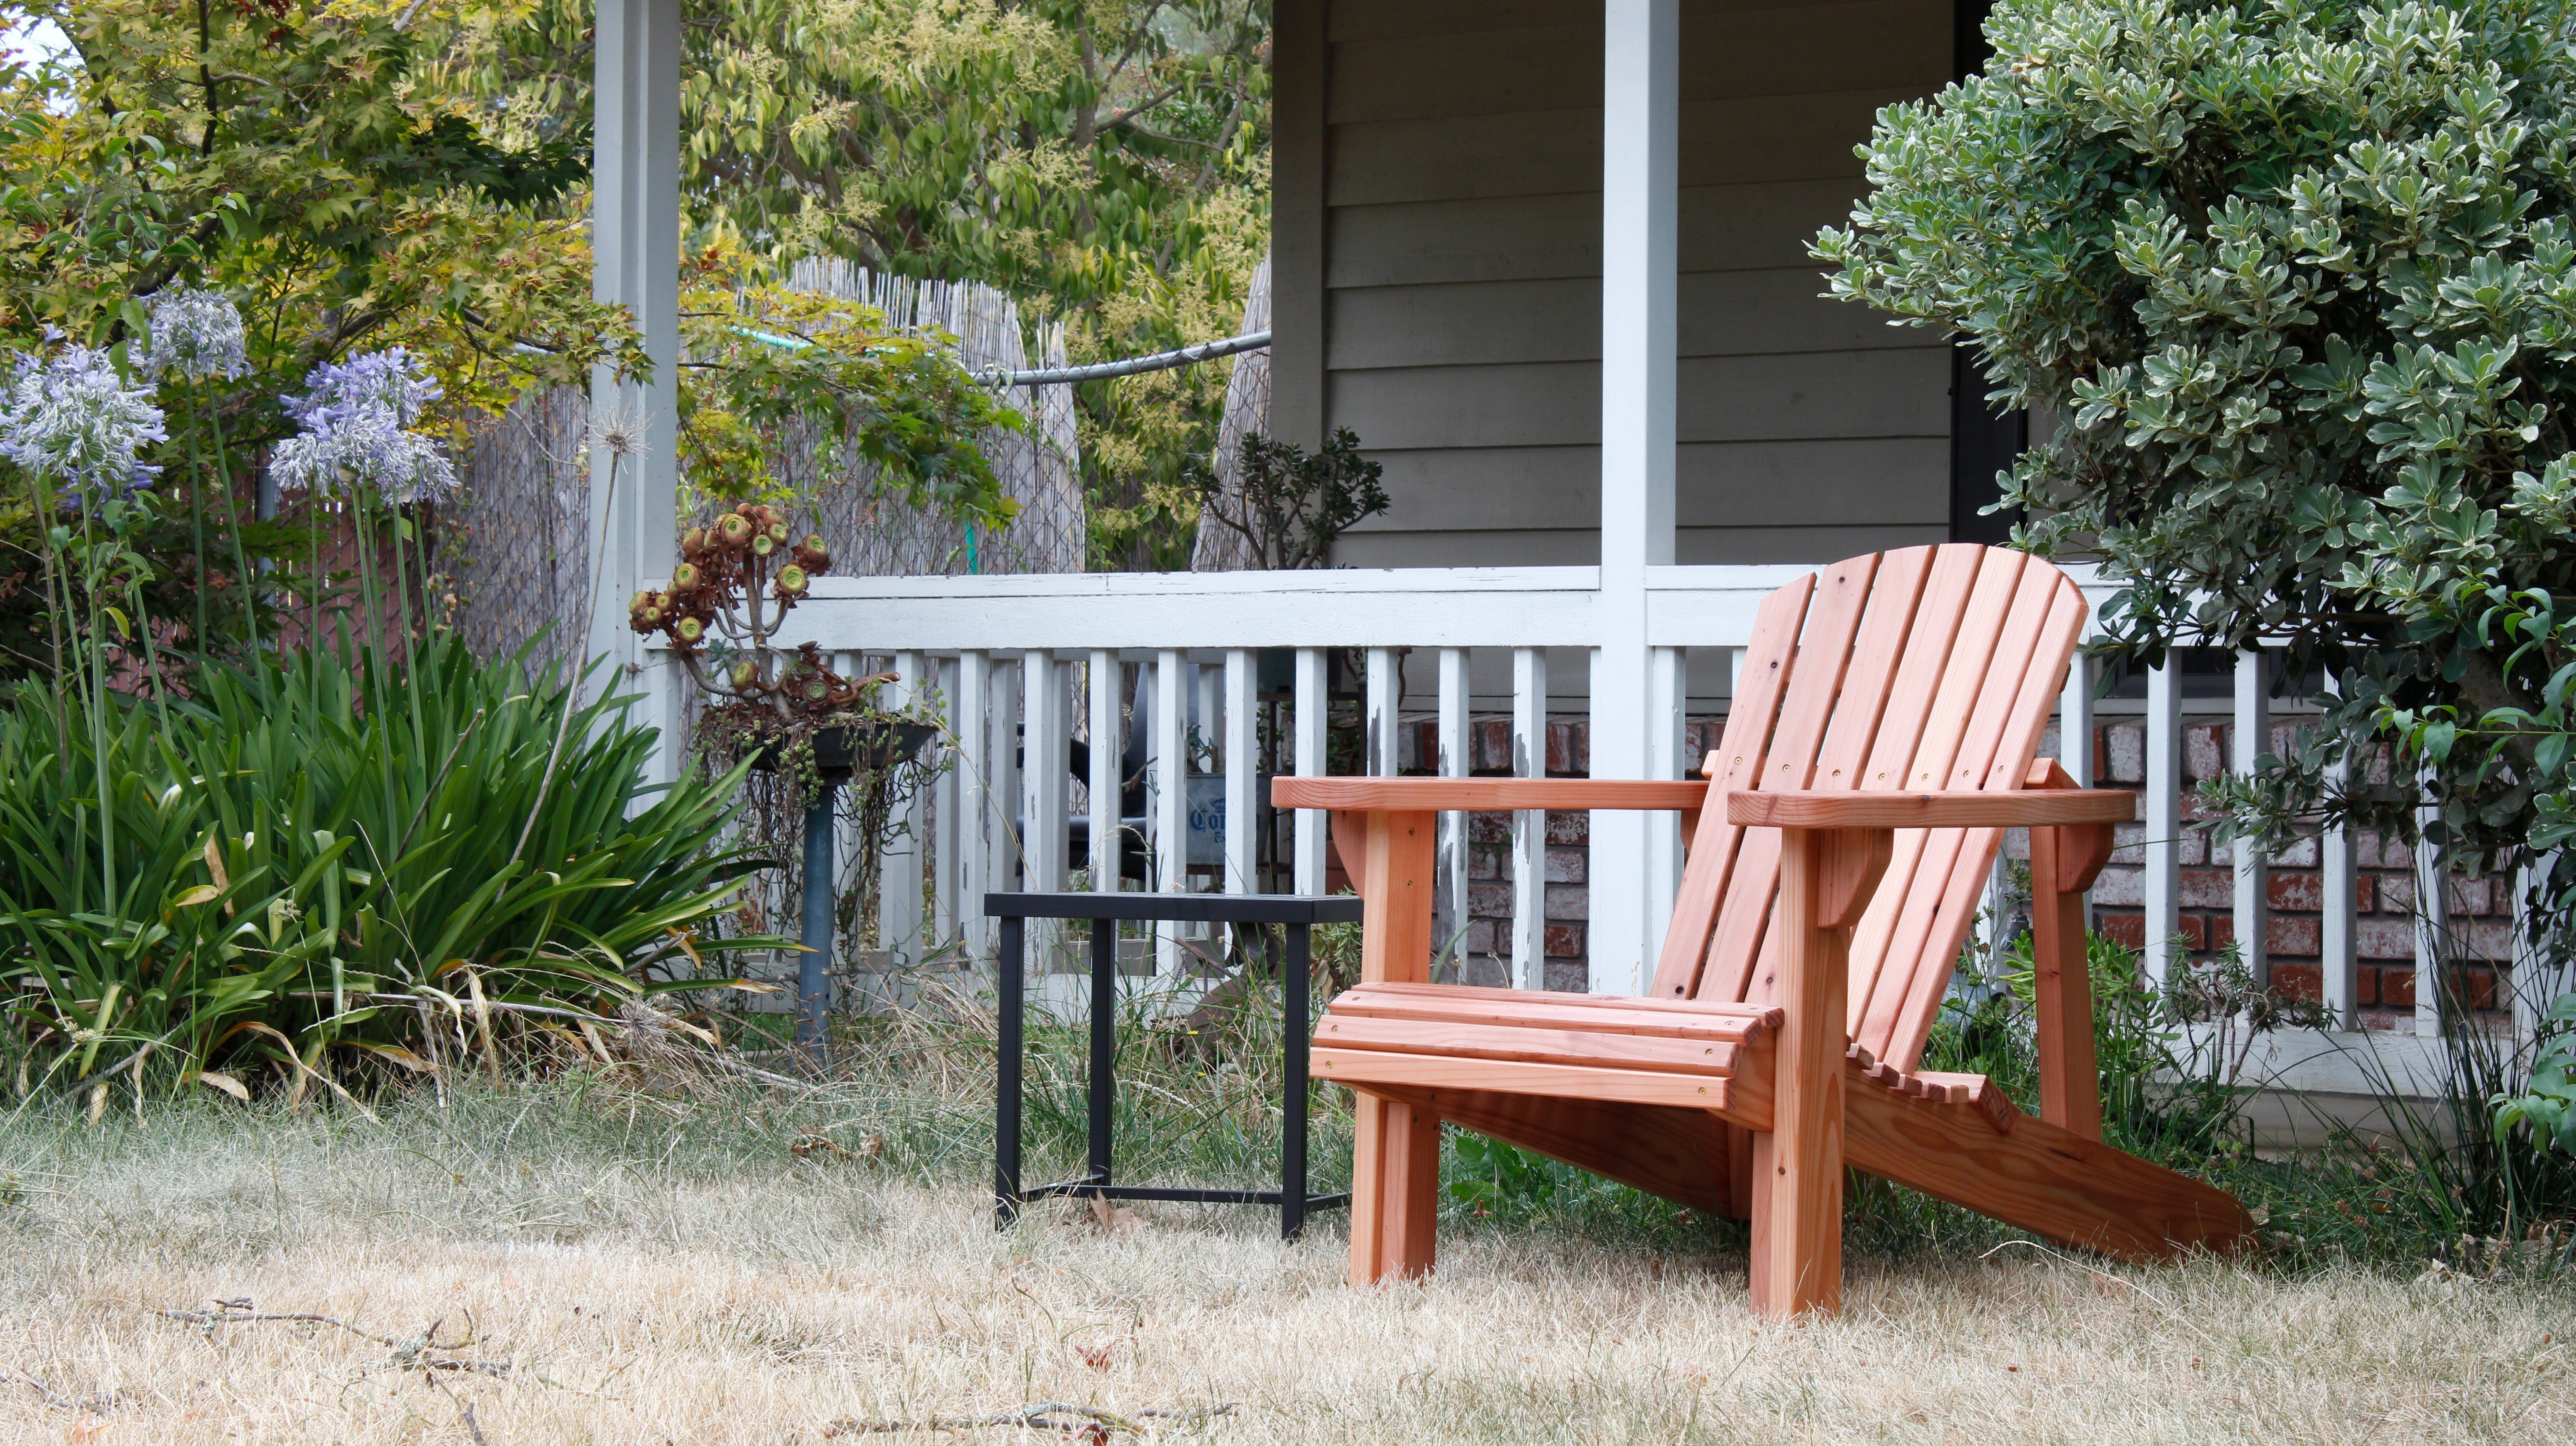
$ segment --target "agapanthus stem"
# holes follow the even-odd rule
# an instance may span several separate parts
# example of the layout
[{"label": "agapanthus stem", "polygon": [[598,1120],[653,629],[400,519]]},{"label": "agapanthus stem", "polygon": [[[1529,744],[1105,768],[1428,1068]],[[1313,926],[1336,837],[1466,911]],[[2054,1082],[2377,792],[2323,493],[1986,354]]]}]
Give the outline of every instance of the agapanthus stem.
[{"label": "agapanthus stem", "polygon": [[201,653],[208,648],[210,624],[206,593],[210,584],[206,558],[203,495],[206,471],[197,421],[198,405],[194,386],[186,388],[190,417],[188,432],[190,457],[189,490],[195,582],[196,646]]},{"label": "agapanthus stem", "polygon": [[83,587],[87,596],[89,619],[88,662],[93,760],[98,779],[103,887],[102,912],[116,912],[119,906],[114,849],[112,790],[113,765],[106,722],[107,696],[97,555],[92,537],[93,500],[84,497],[81,518],[83,546]]},{"label": "agapanthus stem", "polygon": [[52,658],[52,673],[48,699],[54,711],[58,745],[57,751],[63,784],[69,785],[73,760],[67,745],[69,721],[63,705],[64,653],[64,603],[60,553],[53,540],[51,493],[40,474],[30,472],[30,489],[33,521],[42,551],[47,599],[47,619]]},{"label": "agapanthus stem", "polygon": [[[221,407],[208,408],[209,428],[212,439],[217,482],[225,510],[225,529],[235,554],[236,585],[243,593],[245,633],[254,652],[261,646],[257,618],[257,601],[252,572],[241,533],[229,471],[227,449],[221,423]],[[194,402],[192,397],[191,431],[195,430]]]}]

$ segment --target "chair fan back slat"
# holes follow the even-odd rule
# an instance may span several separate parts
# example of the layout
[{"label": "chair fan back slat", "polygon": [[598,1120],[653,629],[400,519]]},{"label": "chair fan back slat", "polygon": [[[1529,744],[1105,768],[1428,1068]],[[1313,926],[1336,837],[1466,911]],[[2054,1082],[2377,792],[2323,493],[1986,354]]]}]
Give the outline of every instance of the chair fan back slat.
[{"label": "chair fan back slat", "polygon": [[[1907,1069],[1918,1061],[1972,923],[1977,903],[2002,842],[2002,830],[1986,829],[1962,837],[1942,903],[1914,969],[1914,976],[1890,1034],[1867,1047]],[[2053,703],[2061,690],[2087,607],[2079,589],[2061,576],[2055,579],[2054,596],[2032,596],[2026,605],[2044,616],[2020,674],[2018,693],[1989,711],[2005,720],[1982,783],[1972,785],[1987,791],[2008,791],[2022,786]]]},{"label": "chair fan back slat", "polygon": [[[1773,592],[1757,610],[1754,631],[1736,686],[1739,691],[1717,749],[1704,759],[1702,769],[1716,795],[1753,786],[1787,680],[1816,578],[1811,574]],[[1702,967],[1744,830],[1728,821],[1724,807],[1704,809],[1688,852],[1685,870],[1650,994],[1658,999],[1696,997]]]},{"label": "chair fan back slat", "polygon": [[[2083,622],[2082,594],[2056,568],[2013,551],[1949,544],[1851,559],[1785,587],[1763,603],[1722,740],[1702,766],[1716,796],[1735,789],[2011,789],[2021,785]],[[2000,843],[2000,830],[1899,831],[1892,864],[1851,940],[1852,1035],[1879,1057],[1907,1068],[1919,1054]],[[1654,997],[1757,1003],[1770,996],[1776,943],[1767,937],[1778,882],[1778,830],[1737,828],[1714,806],[1703,811],[1653,987]]]},{"label": "chair fan back slat", "polygon": [[[1772,736],[1753,787],[1761,792],[1808,788],[1844,680],[1879,559],[1874,553],[1820,570]],[[1779,831],[1757,828],[1741,838],[1701,980],[1701,997],[1741,1001],[1761,947],[1779,880]]]},{"label": "chair fan back slat", "polygon": [[[1860,786],[1870,791],[1900,791],[1912,785],[1910,770],[1928,724],[1952,648],[1974,593],[1987,550],[1977,545],[1947,545],[1938,549],[1909,633],[1905,657],[1878,728]],[[1921,854],[1922,834],[1913,830],[1898,833],[1889,865],[1870,908],[1855,928],[1850,950],[1852,970],[1848,994],[1856,1023],[1884,963],[1898,903],[1911,881]]]}]

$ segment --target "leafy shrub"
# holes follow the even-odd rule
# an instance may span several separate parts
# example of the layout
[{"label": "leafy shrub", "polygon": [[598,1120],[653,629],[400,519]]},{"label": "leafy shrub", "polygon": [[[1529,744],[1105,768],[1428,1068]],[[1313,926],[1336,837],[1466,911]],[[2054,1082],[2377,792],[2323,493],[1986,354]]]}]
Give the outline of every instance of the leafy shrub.
[{"label": "leafy shrub", "polygon": [[[757,862],[721,847],[733,781],[686,779],[655,797],[642,778],[655,738],[612,700],[586,702],[566,683],[531,680],[517,662],[487,666],[447,634],[420,643],[408,671],[351,666],[327,648],[258,656],[242,669],[207,669],[193,697],[155,704],[116,698],[106,727],[68,726],[40,690],[26,687],[0,717],[0,947],[19,1081],[100,1090],[121,1073],[139,1091],[204,1082],[240,1094],[260,1075],[338,1078],[373,1060],[421,1071],[468,1031],[490,1041],[493,1013],[546,1021],[529,1009],[625,1004],[698,981],[700,956],[772,941],[694,939],[690,931]],[[109,870],[101,868],[101,772],[113,807]]]},{"label": "leafy shrub", "polygon": [[[1974,342],[2002,398],[2052,410],[2070,422],[2009,474],[2005,505],[2029,510],[2021,545],[2098,551],[2125,588],[2104,611],[2114,651],[2152,659],[2174,642],[2287,642],[2295,676],[2322,661],[2341,695],[2305,758],[2267,761],[2257,784],[2216,788],[2240,827],[2278,841],[2303,812],[2359,819],[2412,837],[2413,776],[2428,769],[2444,811],[2436,836],[2474,867],[2536,866],[2531,900],[2562,950],[2576,922],[2576,787],[2568,698],[2576,679],[2576,631],[2565,617],[2576,568],[2576,64],[2570,0],[2002,0],[1988,25],[1993,64],[1928,102],[1888,107],[1865,150],[1872,194],[1815,245],[1839,293]],[[2350,788],[2330,781],[2337,761],[2359,763]],[[2381,774],[2371,753],[2391,742],[2399,755]]]}]

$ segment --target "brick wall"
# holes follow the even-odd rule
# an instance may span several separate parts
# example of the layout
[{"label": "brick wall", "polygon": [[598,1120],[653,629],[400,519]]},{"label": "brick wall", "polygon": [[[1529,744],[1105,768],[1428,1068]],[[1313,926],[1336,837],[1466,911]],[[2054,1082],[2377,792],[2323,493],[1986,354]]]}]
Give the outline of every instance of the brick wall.
[{"label": "brick wall", "polygon": [[[2359,1004],[2365,1026],[2388,1027],[2410,1017],[2414,1002],[2414,875],[2411,851],[2365,830],[2355,838]],[[2268,877],[2267,946],[2275,988],[2301,998],[2321,996],[2321,883],[2317,841],[2309,837],[2274,858]],[[1588,986],[1588,813],[1548,814],[1544,875],[1546,980],[1549,989],[1579,991]],[[1466,982],[1492,984],[1508,982],[1514,876],[1508,813],[1477,813],[1469,819],[1469,920],[1462,950]],[[2511,901],[2505,880],[2453,878],[2450,883],[2452,920],[2465,960],[2458,983],[2463,995],[2481,1009],[2499,1007],[2497,966],[2511,957]],[[2205,833],[2187,829],[2180,844],[2182,867],[2181,929],[2195,958],[2204,959],[2233,940],[2231,848],[2212,848]],[[2094,894],[2099,931],[2135,948],[2144,944],[2142,825],[2126,825]],[[2112,720],[2094,730],[2096,786],[2142,788],[2144,781],[2144,726]],[[2232,728],[2224,719],[2185,719],[2185,819],[2206,817],[2187,785],[2223,771]],[[1511,775],[1509,718],[1473,717],[1470,721],[1470,772],[1483,776]],[[1589,776],[1588,729],[1581,719],[1557,719],[1547,725],[1547,771],[1550,776]],[[1398,771],[1418,774],[1436,771],[1436,719],[1406,716],[1399,730]],[[1723,716],[1688,719],[1683,752],[1684,769],[1693,774],[1723,728]],[[2271,750],[2283,754],[2295,746],[2290,725],[2274,725]],[[2027,860],[2027,835],[2015,830],[2007,839],[2007,857]],[[2041,757],[2059,756],[2054,725],[2039,745]]]},{"label": "brick wall", "polygon": [[[2414,989],[2416,876],[2410,848],[2365,829],[2355,835],[2358,1001],[2366,1027],[2387,1027],[2412,1016]],[[2266,948],[2275,989],[2307,999],[2322,996],[2322,888],[2317,840],[2306,837],[2272,858],[2267,880]],[[2453,877],[2449,882],[2451,924],[2464,961],[2456,986],[2477,1009],[2497,1008],[2500,994],[2496,967],[2512,957],[2510,881]],[[2181,840],[2181,931],[2197,959],[2233,942],[2233,846],[2212,846],[2206,834],[2187,829]],[[2136,948],[2144,943],[2142,825],[2120,827],[2121,845],[2093,892],[2100,932]],[[2096,727],[2094,759],[2097,787],[2144,785],[2144,723],[2114,721]],[[2188,785],[2224,771],[2234,727],[2223,720],[2186,718],[2184,738],[2185,820],[2208,817]],[[2274,724],[2269,750],[2284,755],[2297,746],[2292,725]]]}]

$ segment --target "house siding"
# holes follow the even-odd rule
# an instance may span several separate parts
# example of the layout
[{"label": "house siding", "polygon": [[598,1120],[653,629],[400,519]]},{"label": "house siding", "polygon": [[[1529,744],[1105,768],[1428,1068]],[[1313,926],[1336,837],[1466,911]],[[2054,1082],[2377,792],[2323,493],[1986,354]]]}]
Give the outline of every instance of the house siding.
[{"label": "house siding", "polygon": [[[1307,410],[1281,413],[1281,435],[1307,441],[1348,426],[1384,468],[1393,511],[1344,535],[1338,560],[1358,567],[1590,562],[1597,559],[1602,31],[1598,1],[1292,0],[1282,6],[1280,216],[1302,239],[1280,245],[1280,287],[1312,309],[1306,331],[1282,330],[1273,361],[1311,380]],[[1680,562],[1825,561],[1873,548],[1944,539],[1948,523],[1949,357],[1937,338],[1819,295],[1823,285],[1804,248],[1817,227],[1842,219],[1864,187],[1853,150],[1879,106],[1933,92],[1950,76],[1952,11],[1946,0],[1773,5],[1686,0],[1682,16],[1677,551]],[[1314,63],[1291,67],[1290,31],[1321,32]],[[1287,194],[1292,183],[1321,185],[1322,205]],[[1286,94],[1301,75],[1322,95]]]}]

